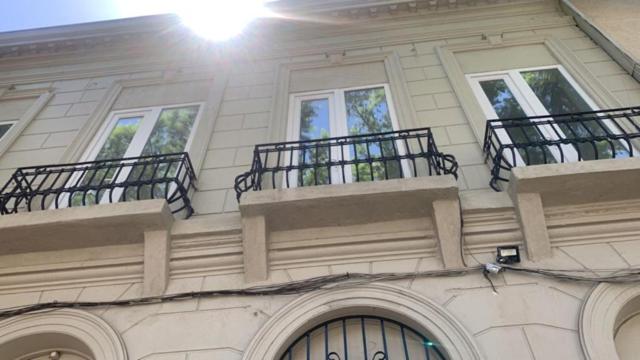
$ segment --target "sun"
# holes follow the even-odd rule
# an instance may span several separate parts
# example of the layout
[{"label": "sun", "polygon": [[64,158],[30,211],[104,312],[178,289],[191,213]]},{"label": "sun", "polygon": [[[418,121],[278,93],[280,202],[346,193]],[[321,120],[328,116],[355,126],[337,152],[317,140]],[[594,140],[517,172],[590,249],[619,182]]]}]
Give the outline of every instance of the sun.
[{"label": "sun", "polygon": [[262,17],[271,17],[276,16],[264,4],[274,0],[113,0],[116,13],[123,17],[141,16],[165,13],[173,13],[178,15],[185,26],[201,37],[214,41],[223,41],[228,40],[240,34],[246,26],[256,19]]},{"label": "sun", "polygon": [[177,0],[179,4],[174,11],[180,18],[183,24],[200,36],[213,41],[224,41],[232,38],[242,33],[243,29],[255,19],[263,17],[269,17],[274,15],[265,7],[265,0]]}]

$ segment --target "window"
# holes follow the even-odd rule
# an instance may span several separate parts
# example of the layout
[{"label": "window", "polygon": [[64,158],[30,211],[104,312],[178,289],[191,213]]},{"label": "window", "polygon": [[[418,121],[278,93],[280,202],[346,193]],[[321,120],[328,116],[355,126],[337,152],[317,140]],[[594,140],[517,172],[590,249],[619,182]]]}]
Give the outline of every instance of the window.
[{"label": "window", "polygon": [[4,122],[0,122],[0,140],[2,140],[2,139],[7,132],[11,129],[16,122],[17,121],[6,121]]},{"label": "window", "polygon": [[[522,118],[584,112],[599,110],[596,105],[561,66],[544,67],[468,75],[472,87],[488,119],[501,119]],[[497,133],[502,143],[517,144],[534,144],[538,140],[581,139],[591,139],[611,133],[620,134],[620,130],[611,121],[595,119],[579,123],[571,123],[542,121],[540,126],[507,126],[516,122],[531,123],[537,119],[503,120],[504,127]],[[628,145],[617,140],[587,141],[576,141],[569,144],[548,147],[540,146],[519,147],[515,165],[555,163],[629,156]]]},{"label": "window", "polygon": [[[193,130],[197,124],[201,104],[187,104],[183,105],[150,108],[130,111],[120,111],[113,113],[81,161],[89,161],[133,158],[187,152],[193,139]],[[153,168],[145,166],[134,166],[128,167],[121,171],[114,167],[89,171],[85,174],[72,177],[69,182],[74,183],[79,181],[80,185],[97,185],[106,182],[123,181],[129,179],[143,181],[159,173],[163,174],[176,172],[177,163],[168,163],[158,168]],[[143,185],[125,189],[117,188],[112,191],[102,190],[104,192],[76,193],[71,200],[72,205],[95,202],[109,202],[105,197],[132,199],[139,199],[162,198],[163,194],[171,191],[163,185],[147,186]]]},{"label": "window", "polygon": [[[288,141],[302,141],[381,133],[398,130],[398,124],[388,86],[384,84],[365,87],[334,90],[292,95],[291,100],[290,122],[288,132]],[[338,166],[330,169],[312,167],[289,173],[289,183],[301,186],[359,181],[369,181],[390,178],[399,178],[409,173],[404,162],[375,160],[390,154],[404,151],[404,144],[394,141],[386,140],[377,142],[359,144],[355,146],[306,148],[293,155],[295,164],[324,163],[327,159],[338,160],[360,159],[368,157],[375,161],[351,165],[351,171],[343,172]]]},{"label": "window", "polygon": [[435,341],[406,325],[391,319],[375,316],[347,316],[322,323],[307,331],[291,343],[282,355],[279,360],[307,360],[314,359],[341,360],[350,358],[380,360],[409,359],[444,360],[448,358],[445,353]]}]

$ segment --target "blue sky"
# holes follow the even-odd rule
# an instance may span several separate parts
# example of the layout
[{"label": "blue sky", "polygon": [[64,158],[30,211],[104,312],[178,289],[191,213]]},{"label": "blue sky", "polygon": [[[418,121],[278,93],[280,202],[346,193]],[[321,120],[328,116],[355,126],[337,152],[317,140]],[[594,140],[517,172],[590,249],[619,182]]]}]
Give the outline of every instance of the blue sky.
[{"label": "blue sky", "polygon": [[147,15],[168,12],[167,7],[169,1],[165,0],[0,0],[0,32],[61,25],[114,19],[119,18]]}]

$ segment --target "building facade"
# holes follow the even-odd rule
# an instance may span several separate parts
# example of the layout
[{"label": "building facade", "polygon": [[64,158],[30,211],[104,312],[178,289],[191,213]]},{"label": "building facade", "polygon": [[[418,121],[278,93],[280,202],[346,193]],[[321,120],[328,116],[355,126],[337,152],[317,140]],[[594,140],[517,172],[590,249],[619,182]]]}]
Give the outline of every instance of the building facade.
[{"label": "building facade", "polygon": [[257,21],[240,37],[224,44],[209,43],[188,32],[173,16],[156,16],[0,34],[0,185],[0,294],[0,359],[190,360],[225,359],[634,359],[638,349],[640,290],[637,267],[640,263],[640,140],[640,84],[618,54],[626,51],[592,38],[568,2],[545,0],[384,1],[336,0],[322,2],[290,0],[270,4],[282,17]]}]

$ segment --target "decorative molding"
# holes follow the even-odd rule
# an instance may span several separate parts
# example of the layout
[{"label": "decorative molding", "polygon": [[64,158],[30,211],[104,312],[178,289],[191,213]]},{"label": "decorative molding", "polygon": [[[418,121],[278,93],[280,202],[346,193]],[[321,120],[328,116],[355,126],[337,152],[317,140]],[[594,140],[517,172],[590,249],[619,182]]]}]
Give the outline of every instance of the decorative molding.
[{"label": "decorative molding", "polygon": [[[400,128],[406,129],[417,128],[416,112],[413,106],[399,56],[395,51],[387,52],[380,52],[376,53],[350,56],[341,56],[340,65],[347,65],[377,62],[383,62],[386,70],[393,102],[396,107]],[[272,104],[269,128],[270,142],[286,140],[290,93],[289,94],[291,72],[298,70],[318,69],[336,66],[329,57],[319,61],[305,61],[281,63],[276,74],[276,92]]]},{"label": "decorative molding", "polygon": [[[382,0],[374,1],[352,0],[326,0],[322,2],[286,1],[281,1],[271,4],[272,10],[294,15],[304,15],[308,16],[313,15],[334,18],[352,19],[359,18],[374,18],[383,14],[410,13],[414,13],[421,10],[428,11],[457,8],[460,6],[467,6],[472,8],[476,8],[483,5],[494,6],[509,2],[513,4],[514,0],[482,0],[480,5],[477,0]],[[542,2],[541,0],[520,0],[521,3],[527,3]]]},{"label": "decorative molding", "polygon": [[[0,321],[0,352],[5,356],[9,354],[17,356],[24,355],[24,352],[34,352],[39,350],[40,342],[47,337],[55,334],[58,338],[61,336],[69,339],[71,344],[75,345],[78,341],[90,351],[93,359],[98,360],[127,360],[128,356],[123,342],[118,333],[103,320],[97,316],[84,311],[72,309],[60,309],[50,312],[19,316]],[[28,348],[17,348],[25,343],[15,344],[22,339],[28,339]]]},{"label": "decorative molding", "polygon": [[587,360],[615,360],[619,359],[616,348],[614,338],[615,332],[622,322],[626,320],[640,309],[640,287],[633,284],[611,284],[603,283],[594,288],[582,306],[579,322],[579,332],[581,345]]},{"label": "decorative molding", "polygon": [[[273,59],[285,56],[304,56],[335,51],[339,49],[346,49],[350,51],[454,38],[481,37],[486,33],[504,33],[529,31],[571,26],[575,26],[573,20],[566,16],[540,16],[533,21],[524,23],[520,20],[510,20],[515,17],[526,16],[545,15],[551,13],[558,13],[556,6],[547,1],[540,2],[519,4],[501,4],[491,8],[459,10],[441,14],[417,14],[410,17],[402,17],[363,22],[353,26],[337,26],[329,28],[307,30],[301,29],[296,34],[297,38],[287,39],[289,47],[275,46],[255,54],[255,59]],[[304,34],[308,33],[310,37],[318,37],[320,31],[323,37],[333,37],[331,44],[319,44],[310,49],[307,39]],[[396,32],[404,29],[401,34],[393,33],[387,34],[383,37],[367,38],[358,35],[388,31]],[[502,23],[492,22],[486,25],[478,25],[478,21],[499,18],[506,22]],[[414,33],[407,33],[408,29],[413,29]]]},{"label": "decorative molding", "polygon": [[37,89],[21,91],[12,91],[10,90],[0,91],[0,101],[25,98],[36,97],[34,102],[25,112],[16,123],[12,126],[7,134],[0,139],[0,156],[2,156],[12,145],[36,116],[40,113],[53,96],[52,90],[48,88],[44,88],[42,89]]},{"label": "decorative molding", "polygon": [[215,120],[222,100],[224,88],[226,86],[227,78],[224,71],[219,77],[209,72],[202,73],[174,74],[168,78],[164,76],[146,79],[122,80],[116,81],[112,84],[86,122],[75,137],[73,141],[66,149],[59,163],[71,163],[79,161],[87,147],[94,138],[106,119],[118,97],[124,89],[134,87],[162,85],[200,80],[211,80],[210,91],[201,115],[203,120],[198,122],[197,128],[193,129],[196,135],[193,140],[190,155],[196,174],[200,170],[206,153],[207,146],[215,124]]},{"label": "decorative molding", "polygon": [[405,288],[393,285],[376,283],[367,285],[313,292],[296,299],[281,309],[259,330],[244,353],[243,360],[278,359],[289,343],[317,323],[348,314],[372,314],[388,317],[402,322],[434,337],[451,359],[479,359],[483,358],[472,336],[456,318],[445,309],[431,300]]},{"label": "decorative molding", "polygon": [[553,246],[567,246],[617,242],[632,241],[640,238],[640,200],[626,200],[614,202],[604,202],[579,205],[545,207],[545,214],[550,240]]}]

